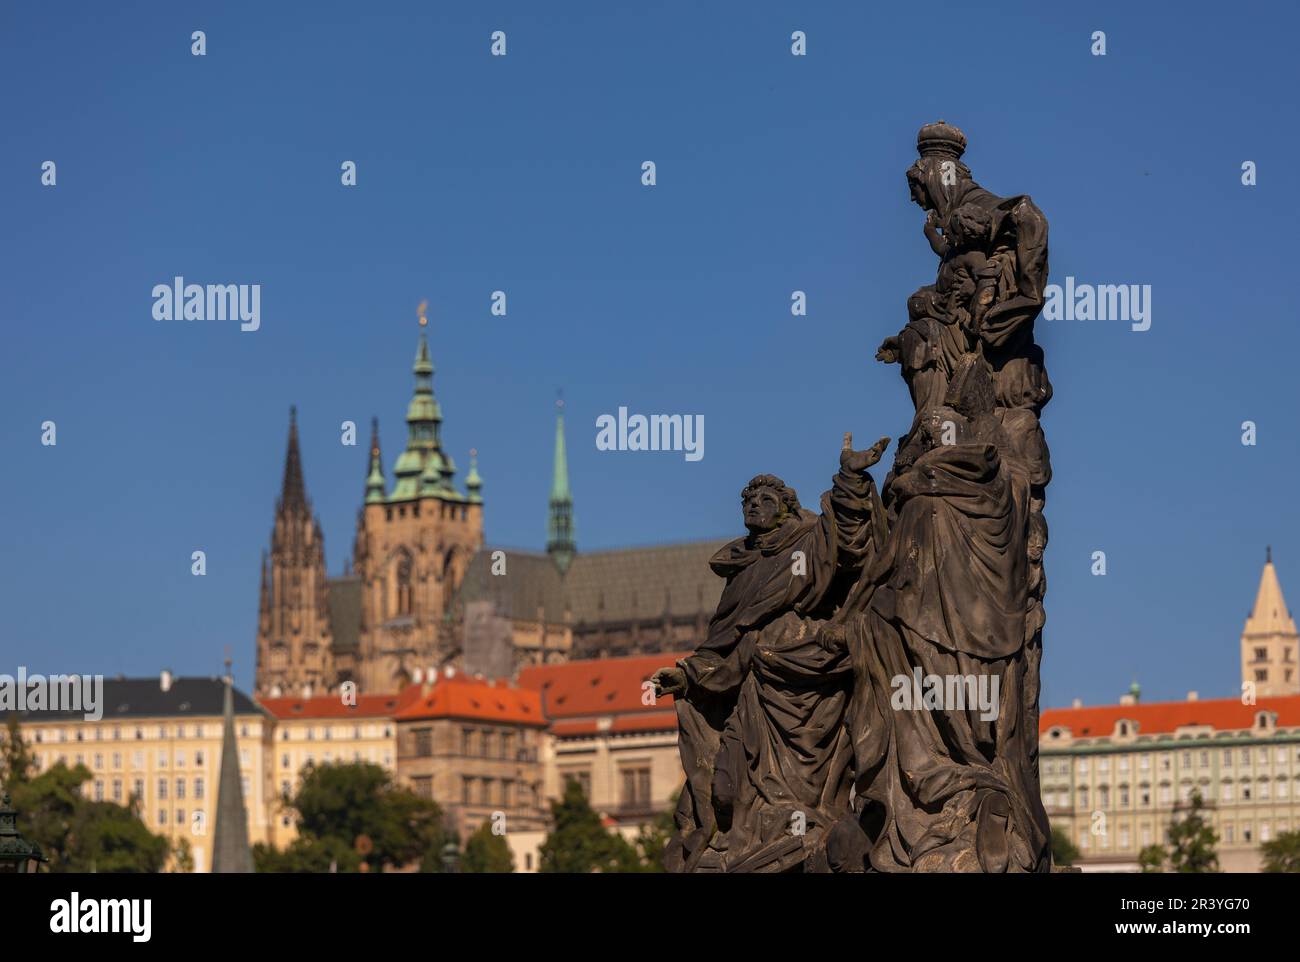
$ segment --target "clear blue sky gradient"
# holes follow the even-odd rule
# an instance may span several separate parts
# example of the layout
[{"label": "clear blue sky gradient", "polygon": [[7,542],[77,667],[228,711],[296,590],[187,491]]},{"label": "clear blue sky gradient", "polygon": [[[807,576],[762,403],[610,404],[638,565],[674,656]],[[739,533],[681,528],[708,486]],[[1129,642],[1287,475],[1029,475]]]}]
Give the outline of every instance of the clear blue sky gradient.
[{"label": "clear blue sky gradient", "polygon": [[[1239,681],[1238,639],[1270,542],[1285,590],[1300,597],[1294,280],[1296,116],[1295,7],[1280,5],[1211,13],[1209,4],[829,4],[382,3],[366,4],[163,3],[117,5],[12,2],[0,16],[3,146],[0,152],[0,525],[0,670],[215,674],[229,645],[241,684],[252,681],[259,554],[268,544],[291,404],[298,405],[307,487],[322,520],[331,572],[349,555],[365,477],[368,418],[378,414],[387,468],[402,448],[419,300],[427,297],[445,442],[464,475],[471,446],[480,449],[489,543],[538,549],[544,543],[556,388],[565,390],[579,548],[593,549],[740,534],[738,491],[758,471],[781,473],[811,505],[834,473],[842,431],[865,444],[906,429],[911,409],[897,370],[872,361],[876,344],[905,323],[905,298],[936,271],[904,182],[919,125],[943,117],[967,130],[974,177],[995,193],[1029,193],[1050,218],[1052,281],[1152,284],[1153,326],[1142,334],[1119,322],[1038,322],[1057,396],[1043,417],[1053,456],[1043,702],[1113,702],[1136,676],[1149,699],[1233,694]],[[262,330],[243,334],[234,322],[152,320],[151,288],[179,274],[194,282],[262,284]],[[594,419],[623,405],[635,412],[704,414],[706,455],[597,452]],[[508,57],[488,56],[492,30],[508,32]],[[339,444],[345,418],[362,426],[358,447]],[[508,317],[490,315],[490,291],[508,292]],[[359,186],[340,186],[342,161],[358,162]],[[808,292],[808,317],[788,311],[794,289]],[[1107,31],[1108,56],[1091,56],[1091,31]],[[808,56],[790,56],[794,29],[807,31]],[[40,186],[44,160],[57,161],[58,187]],[[642,161],[658,164],[658,186],[640,186]],[[194,29],[207,31],[207,57],[190,56]],[[58,423],[57,447],[40,445],[42,421]],[[1257,421],[1259,445],[1242,446],[1240,424]],[[207,576],[189,574],[193,550],[207,552]],[[1258,187],[1240,185],[1245,160],[1258,163]],[[1094,550],[1107,552],[1108,575],[1089,574]]]}]

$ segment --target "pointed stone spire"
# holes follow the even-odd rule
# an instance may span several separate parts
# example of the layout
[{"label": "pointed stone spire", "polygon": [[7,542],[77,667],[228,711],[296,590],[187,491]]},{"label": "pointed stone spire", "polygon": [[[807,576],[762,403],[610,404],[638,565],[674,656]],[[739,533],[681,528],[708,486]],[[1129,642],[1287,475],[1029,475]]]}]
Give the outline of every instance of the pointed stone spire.
[{"label": "pointed stone spire", "polygon": [[1278,633],[1296,635],[1296,625],[1287,607],[1271,556],[1271,545],[1266,551],[1266,562],[1263,569],[1253,609],[1247,620],[1244,632],[1245,636],[1266,636]]},{"label": "pointed stone spire", "polygon": [[378,417],[373,417],[372,422],[372,432],[370,448],[370,459],[368,476],[366,482],[365,503],[382,503],[385,495],[385,483],[380,446]]},{"label": "pointed stone spire", "polygon": [[573,506],[568,477],[563,414],[563,397],[557,399],[557,413],[552,487],[550,495],[547,552],[552,558],[562,574],[566,573],[576,553],[576,544],[574,539]]},{"label": "pointed stone spire", "polygon": [[223,736],[214,825],[212,873],[251,873],[253,869],[247,826],[247,816],[243,798],[233,707],[233,679],[231,673],[231,662],[227,658],[223,710]]},{"label": "pointed stone spire", "polygon": [[307,513],[307,504],[296,422],[296,407],[290,406],[290,425],[279,510],[297,514]]},{"label": "pointed stone spire", "polygon": [[1258,697],[1300,694],[1300,641],[1295,622],[1287,607],[1272,559],[1270,546],[1266,551],[1266,558],[1252,611],[1246,621],[1241,640],[1243,685],[1250,684]]}]

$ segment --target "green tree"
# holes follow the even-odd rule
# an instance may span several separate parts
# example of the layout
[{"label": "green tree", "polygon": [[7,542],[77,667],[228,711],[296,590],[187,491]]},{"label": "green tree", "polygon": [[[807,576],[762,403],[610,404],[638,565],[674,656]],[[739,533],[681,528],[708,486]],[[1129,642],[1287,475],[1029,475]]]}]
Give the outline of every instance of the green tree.
[{"label": "green tree", "polygon": [[1080,851],[1074,844],[1067,833],[1058,827],[1053,827],[1051,837],[1052,859],[1054,866],[1071,867],[1080,856]]},{"label": "green tree", "polygon": [[285,849],[279,850],[265,843],[257,843],[251,848],[255,872],[297,874],[354,873],[359,871],[362,858],[353,844],[348,844],[337,838],[316,839],[299,836]]},{"label": "green tree", "polygon": [[468,873],[509,873],[515,870],[513,854],[504,836],[493,833],[491,821],[486,821],[467,839],[460,863],[460,871]]},{"label": "green tree", "polygon": [[195,869],[192,847],[188,839],[181,837],[172,848],[173,864],[172,871],[176,873],[193,873]]},{"label": "green tree", "polygon": [[1182,818],[1173,822],[1167,832],[1167,844],[1171,871],[1179,873],[1214,873],[1219,871],[1217,855],[1215,850],[1218,840],[1217,834],[1204,814],[1205,804],[1199,791],[1193,791],[1190,800],[1190,808]]},{"label": "green tree", "polygon": [[1264,856],[1262,871],[1272,873],[1300,873],[1300,830],[1280,833],[1276,838],[1262,844],[1261,848]]},{"label": "green tree", "polygon": [[577,873],[635,871],[641,865],[636,849],[622,837],[605,829],[598,814],[592,809],[580,785],[575,781],[568,781],[562,798],[551,803],[553,827],[541,847],[539,871],[551,873]]},{"label": "green tree", "polygon": [[149,831],[134,811],[112,802],[84,801],[76,810],[71,835],[72,843],[68,856],[66,871],[98,873],[159,873],[165,865],[170,849],[169,840]]},{"label": "green tree", "polygon": [[339,872],[360,870],[362,863],[372,872],[419,862],[445,835],[442,810],[434,802],[420,798],[394,782],[391,775],[378,765],[363,762],[329,764],[307,767],[297,792],[285,805],[296,813],[300,838],[282,853],[261,845],[254,848],[254,866],[260,871],[316,872],[334,869]]},{"label": "green tree", "polygon": [[1164,865],[1167,859],[1167,854],[1162,845],[1154,844],[1145,847],[1140,851],[1138,860],[1141,872],[1147,874],[1160,873],[1164,871]]}]

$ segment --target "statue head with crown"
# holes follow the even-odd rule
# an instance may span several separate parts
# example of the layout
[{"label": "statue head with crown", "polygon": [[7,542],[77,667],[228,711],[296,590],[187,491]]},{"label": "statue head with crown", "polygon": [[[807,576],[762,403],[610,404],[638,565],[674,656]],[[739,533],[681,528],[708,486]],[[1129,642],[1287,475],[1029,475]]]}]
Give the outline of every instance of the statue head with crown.
[{"label": "statue head with crown", "polygon": [[918,160],[906,171],[912,200],[927,211],[934,211],[940,219],[946,218],[970,186],[975,186],[970,170],[960,159],[966,149],[967,141],[962,130],[941,120],[921,127],[917,138]]}]

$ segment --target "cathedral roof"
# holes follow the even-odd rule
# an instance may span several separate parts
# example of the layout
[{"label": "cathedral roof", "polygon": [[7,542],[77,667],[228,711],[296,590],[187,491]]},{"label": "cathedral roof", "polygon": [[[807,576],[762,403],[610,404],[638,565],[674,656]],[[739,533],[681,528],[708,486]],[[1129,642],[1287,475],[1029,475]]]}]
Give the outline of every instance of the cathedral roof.
[{"label": "cathedral roof", "polygon": [[[464,602],[491,600],[500,616],[521,620],[534,620],[541,608],[547,621],[559,623],[567,620],[575,626],[632,621],[649,621],[665,617],[689,618],[702,612],[707,619],[714,613],[725,582],[709,569],[708,561],[727,541],[713,540],[581,553],[575,556],[567,573],[562,575],[549,555],[508,549],[485,548],[475,555],[467,570],[461,591]],[[492,553],[505,550],[506,575],[492,575]]]},{"label": "cathedral roof", "polygon": [[1271,556],[1271,550],[1262,572],[1254,606],[1246,622],[1243,634],[1247,637],[1255,637],[1281,634],[1294,636],[1297,632],[1295,623],[1286,604]]}]

